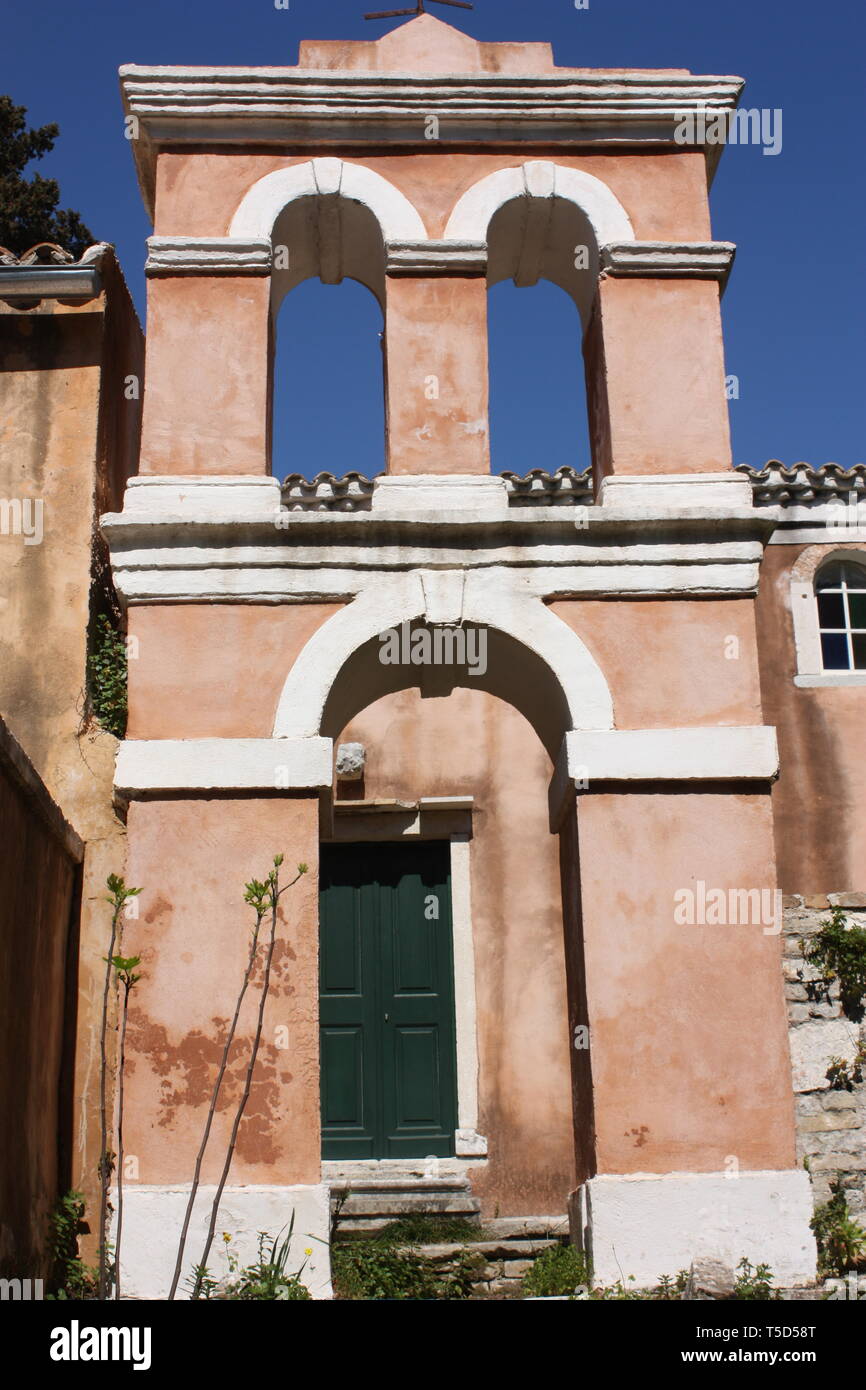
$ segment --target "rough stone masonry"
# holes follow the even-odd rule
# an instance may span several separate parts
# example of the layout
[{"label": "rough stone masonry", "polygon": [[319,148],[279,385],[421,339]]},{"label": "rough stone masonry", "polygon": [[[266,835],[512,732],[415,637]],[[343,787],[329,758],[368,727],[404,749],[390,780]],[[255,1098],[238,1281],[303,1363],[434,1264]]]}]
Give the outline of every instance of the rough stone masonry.
[{"label": "rough stone masonry", "polygon": [[860,1041],[866,1039],[866,1022],[846,1017],[840,1001],[838,980],[830,983],[802,958],[801,943],[814,935],[828,918],[831,906],[843,907],[849,923],[866,926],[866,891],[810,896],[795,895],[784,899],[784,970],[796,1108],[798,1159],[809,1167],[816,1206],[829,1199],[831,1181],[841,1180],[852,1216],[863,1224],[866,1213],[866,1081],[841,1086],[832,1084],[826,1074],[833,1058],[842,1058],[851,1064]]}]

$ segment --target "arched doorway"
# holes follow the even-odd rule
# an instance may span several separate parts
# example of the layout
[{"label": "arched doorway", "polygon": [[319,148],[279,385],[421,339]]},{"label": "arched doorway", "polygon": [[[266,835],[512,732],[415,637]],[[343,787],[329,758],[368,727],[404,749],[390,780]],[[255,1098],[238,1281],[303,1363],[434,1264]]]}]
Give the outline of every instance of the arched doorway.
[{"label": "arched doorway", "polygon": [[[530,599],[534,650],[505,626],[519,627],[520,597],[502,577],[493,587],[504,602],[499,627],[479,621],[485,582],[469,576],[462,591],[461,624],[432,624],[425,608],[423,579],[414,576],[421,597],[396,603],[358,599],[323,627],[296,663],[281,702],[282,718],[300,729],[308,719],[339,748],[355,744],[356,766],[337,781],[322,821],[320,934],[323,1155],[325,1159],[462,1158],[472,1173],[472,1190],[501,1215],[564,1212],[567,1194],[588,1175],[591,1158],[591,1096],[587,1055],[574,1055],[574,1030],[584,1023],[579,906],[562,898],[576,891],[576,837],[551,833],[548,793],[562,738],[579,703],[591,721],[610,719],[603,679],[582,644],[538,602]],[[453,661],[412,661],[442,631],[463,635]],[[546,640],[559,643],[556,674],[542,655]],[[363,640],[369,607],[369,630],[390,618],[389,625]],[[575,1159],[576,1113],[579,1117],[579,1161]]]}]

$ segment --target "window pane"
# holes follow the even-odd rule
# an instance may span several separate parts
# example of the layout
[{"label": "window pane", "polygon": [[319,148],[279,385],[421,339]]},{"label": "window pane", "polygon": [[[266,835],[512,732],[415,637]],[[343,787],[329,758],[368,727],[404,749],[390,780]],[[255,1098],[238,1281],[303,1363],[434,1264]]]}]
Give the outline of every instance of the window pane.
[{"label": "window pane", "polygon": [[819,619],[820,628],[842,628],[846,627],[843,598],[841,593],[824,592],[817,595]]},{"label": "window pane", "polygon": [[816,590],[820,591],[825,588],[832,587],[837,587],[841,584],[843,567],[841,563],[835,562],[823,567],[816,579]]},{"label": "window pane", "polygon": [[821,633],[821,640],[824,670],[841,670],[850,669],[848,652],[847,639],[844,634],[835,634]]},{"label": "window pane", "polygon": [[866,629],[866,594],[858,594],[849,592],[848,597],[849,611],[852,628],[859,628]]},{"label": "window pane", "polygon": [[854,662],[855,669],[860,670],[866,670],[866,634],[857,634],[853,636]]}]

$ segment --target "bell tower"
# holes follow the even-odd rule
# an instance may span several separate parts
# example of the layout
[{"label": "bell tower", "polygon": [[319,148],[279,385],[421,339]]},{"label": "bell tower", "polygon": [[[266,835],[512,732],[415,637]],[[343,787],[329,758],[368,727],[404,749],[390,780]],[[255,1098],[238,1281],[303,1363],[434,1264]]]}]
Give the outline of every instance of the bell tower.
[{"label": "bell tower", "polygon": [[[478,42],[424,11],[378,40],[302,42],[296,67],[123,67],[121,83],[143,197],[155,224],[148,246],[148,327],[141,472],[104,528],[138,656],[130,665],[130,727],[117,761],[116,790],[129,809],[129,882],[144,888],[127,949],[143,955],[127,1125],[142,1184],[126,1192],[126,1288],[134,1297],[164,1296],[205,1107],[201,1081],[244,963],[239,891],[278,852],[310,866],[281,919],[282,982],[268,1008],[265,1047],[225,1206],[239,1233],[283,1229],[293,1211],[312,1289],[327,1297],[328,1187],[349,1180],[332,1150],[411,1183],[428,1134],[483,1214],[565,1216],[603,1283],[630,1276],[646,1286],[704,1254],[771,1263],[780,1282],[803,1283],[815,1273],[808,1175],[796,1163],[770,794],[779,766],[775,730],[763,723],[754,610],[760,560],[773,521],[753,506],[749,479],[731,468],[719,302],[735,248],[712,238],[707,192],[720,147],[679,142],[688,115],[734,111],[742,80],[685,71],[560,68],[548,43]],[[387,439],[379,475],[360,478],[350,458],[272,457],[270,419],[276,314],[284,297],[308,277],[365,284],[383,308]],[[524,479],[490,471],[486,290],[507,278],[524,288],[549,278],[574,300],[574,353],[583,352],[593,473],[549,472],[541,455]],[[377,839],[376,864],[422,863],[422,841],[439,841],[437,890],[451,894],[439,936],[414,918],[413,969],[436,957],[437,1015],[397,1027],[390,1007],[342,1015],[354,958],[331,904],[365,892],[363,853],[355,853],[352,884],[340,880],[340,849]],[[420,1062],[400,1095],[402,1047]],[[366,1098],[388,1094],[372,1117]]]},{"label": "bell tower", "polygon": [[681,70],[632,73],[557,68],[547,44],[479,43],[426,13],[376,41],[302,43],[298,69],[123,69],[123,86],[143,192],[155,221],[148,262],[150,327],[142,470],[146,474],[261,475],[291,470],[298,461],[269,458],[268,406],[276,310],[291,288],[312,273],[333,284],[350,275],[378,296],[386,321],[387,475],[489,474],[486,288],[507,277],[526,287],[545,276],[575,300],[575,352],[584,347],[596,488],[605,478],[727,475],[731,463],[718,300],[735,248],[711,239],[707,187],[717,149],[676,144],[676,119],[700,109],[730,112],[742,85],[737,78],[697,77]]}]

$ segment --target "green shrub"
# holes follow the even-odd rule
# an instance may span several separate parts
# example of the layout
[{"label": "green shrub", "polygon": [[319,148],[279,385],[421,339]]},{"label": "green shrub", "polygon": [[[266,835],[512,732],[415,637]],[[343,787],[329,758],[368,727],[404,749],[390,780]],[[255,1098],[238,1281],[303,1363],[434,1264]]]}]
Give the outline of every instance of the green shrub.
[{"label": "green shrub", "polygon": [[418,1214],[402,1217],[389,1224],[381,1233],[381,1238],[393,1244],[408,1245],[447,1243],[471,1244],[484,1239],[485,1234],[481,1226],[463,1217],[454,1217]]},{"label": "green shrub", "polygon": [[468,1300],[478,1273],[479,1258],[466,1251],[458,1255],[447,1270],[439,1269],[414,1251],[397,1248],[390,1230],[370,1239],[353,1239],[335,1243],[331,1250],[332,1276],[337,1297],[346,1300]]},{"label": "green shrub", "polygon": [[558,1245],[549,1248],[536,1258],[531,1269],[523,1280],[523,1295],[534,1297],[565,1296],[573,1294],[576,1288],[589,1286],[589,1274],[585,1255],[572,1245]]},{"label": "green shrub", "polygon": [[240,1267],[236,1258],[228,1251],[229,1237],[224,1236],[229,1264],[229,1277],[221,1282],[215,1281],[206,1268],[200,1267],[195,1270],[192,1277],[193,1292],[197,1289],[204,1300],[249,1301],[284,1301],[311,1300],[311,1294],[301,1281],[302,1268],[296,1273],[286,1273],[292,1230],[291,1225],[288,1233],[280,1243],[280,1235],[272,1239],[269,1250],[267,1244],[269,1238],[266,1232],[260,1232],[258,1238],[258,1259],[248,1266]]},{"label": "green shrub", "polygon": [[91,650],[88,660],[88,690],[93,713],[102,727],[119,739],[124,738],[127,721],[127,655],[125,637],[115,629],[107,617],[102,615],[96,621]]},{"label": "green shrub", "polygon": [[51,1216],[51,1246],[54,1263],[52,1278],[53,1292],[46,1297],[50,1299],[80,1301],[94,1301],[98,1299],[98,1271],[85,1265],[80,1257],[78,1245],[80,1236],[89,1233],[89,1226],[85,1219],[85,1201],[82,1193],[72,1190],[59,1200]]},{"label": "green shrub", "polygon": [[773,1289],[773,1275],[768,1265],[762,1263],[753,1268],[749,1260],[743,1257],[738,1264],[739,1273],[734,1288],[733,1299],[740,1301],[771,1301],[780,1299],[780,1294]]},{"label": "green shrub", "polygon": [[826,978],[838,977],[842,1004],[846,1013],[859,1013],[862,999],[866,991],[866,927],[848,924],[844,910],[833,906],[831,913],[808,943],[805,939],[801,942],[801,953],[808,964],[821,971]]},{"label": "green shrub", "polygon": [[845,1194],[839,1180],[831,1183],[831,1198],[817,1208],[810,1224],[817,1241],[819,1274],[825,1277],[829,1275],[841,1276],[848,1270],[856,1267],[861,1257],[866,1251],[866,1232],[850,1215]]},{"label": "green shrub", "polygon": [[825,1074],[830,1083],[831,1089],[853,1091],[854,1085],[862,1083],[866,1066],[866,1042],[859,1041],[854,1057],[850,1061],[838,1056],[832,1058]]}]

